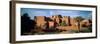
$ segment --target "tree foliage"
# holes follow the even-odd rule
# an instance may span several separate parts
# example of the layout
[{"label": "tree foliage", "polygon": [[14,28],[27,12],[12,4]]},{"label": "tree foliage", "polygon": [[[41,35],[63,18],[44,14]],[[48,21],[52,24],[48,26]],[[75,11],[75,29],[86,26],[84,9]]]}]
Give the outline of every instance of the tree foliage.
[{"label": "tree foliage", "polygon": [[80,16],[78,16],[74,18],[77,22],[81,22],[80,21],[84,20],[84,18]]},{"label": "tree foliage", "polygon": [[58,15],[59,18],[62,18],[62,15]]}]

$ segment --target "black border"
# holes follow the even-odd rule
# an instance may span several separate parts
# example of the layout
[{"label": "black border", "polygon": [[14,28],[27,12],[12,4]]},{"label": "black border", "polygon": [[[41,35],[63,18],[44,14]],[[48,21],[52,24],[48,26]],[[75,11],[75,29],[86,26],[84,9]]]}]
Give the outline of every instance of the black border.
[{"label": "black border", "polygon": [[[10,43],[21,43],[34,42],[39,42],[50,41],[54,41],[67,40],[73,40],[80,39],[84,39],[97,38],[97,6],[95,5],[88,5],[74,4],[67,4],[59,3],[55,3],[41,2],[36,2],[26,1],[28,2],[24,1],[10,1]],[[15,17],[16,10],[15,12],[16,5],[17,3],[21,3],[30,4],[38,4],[49,5],[53,5],[57,6],[55,5],[64,6],[68,6],[81,7],[85,7],[96,8],[96,19],[95,17],[96,21],[96,24],[95,22],[96,28],[96,36],[94,37],[87,37],[73,38],[67,38],[53,39],[47,39],[43,40],[45,39],[41,40],[35,40],[21,41],[17,41],[15,40],[16,38],[15,34],[16,30],[15,32],[16,25],[15,27],[16,23],[15,25],[16,21],[15,20],[16,15]]]}]

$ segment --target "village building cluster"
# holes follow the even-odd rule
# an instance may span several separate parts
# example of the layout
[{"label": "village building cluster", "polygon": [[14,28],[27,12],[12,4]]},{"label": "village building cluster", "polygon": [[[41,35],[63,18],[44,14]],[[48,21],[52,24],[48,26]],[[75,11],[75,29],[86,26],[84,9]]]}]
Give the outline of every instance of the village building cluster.
[{"label": "village building cluster", "polygon": [[91,25],[92,25],[92,21],[90,20],[85,20],[85,19],[80,22],[78,22],[73,18],[72,18],[69,16],[64,16],[58,15],[54,15],[49,17],[43,16],[35,16],[34,19],[35,23],[36,21],[36,26],[39,27],[44,28],[42,29],[51,28],[56,28],[60,30],[78,30],[83,27],[87,27]]}]

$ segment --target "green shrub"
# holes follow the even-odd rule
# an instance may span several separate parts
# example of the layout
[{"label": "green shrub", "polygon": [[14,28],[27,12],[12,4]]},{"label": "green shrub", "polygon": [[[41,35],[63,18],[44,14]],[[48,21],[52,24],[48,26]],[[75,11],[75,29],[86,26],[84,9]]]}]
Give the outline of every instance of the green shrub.
[{"label": "green shrub", "polygon": [[64,21],[60,23],[60,26],[66,26],[67,25],[65,21]]},{"label": "green shrub", "polygon": [[92,32],[92,27],[88,27],[86,28],[81,30],[80,32]]}]

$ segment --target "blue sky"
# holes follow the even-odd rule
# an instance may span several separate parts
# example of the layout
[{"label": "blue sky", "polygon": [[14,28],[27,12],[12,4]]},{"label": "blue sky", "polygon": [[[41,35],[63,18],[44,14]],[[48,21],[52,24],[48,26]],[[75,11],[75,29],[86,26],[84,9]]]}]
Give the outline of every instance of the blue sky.
[{"label": "blue sky", "polygon": [[59,14],[63,16],[69,16],[73,18],[73,17],[82,16],[84,18],[91,18],[92,16],[92,11],[88,11],[76,10],[68,10],[56,9],[43,9],[31,8],[21,8],[21,15],[25,14],[23,13],[28,13],[29,17],[32,19],[34,19],[34,16],[47,16],[48,17],[54,15],[58,15]]}]

